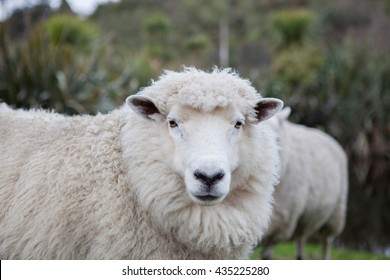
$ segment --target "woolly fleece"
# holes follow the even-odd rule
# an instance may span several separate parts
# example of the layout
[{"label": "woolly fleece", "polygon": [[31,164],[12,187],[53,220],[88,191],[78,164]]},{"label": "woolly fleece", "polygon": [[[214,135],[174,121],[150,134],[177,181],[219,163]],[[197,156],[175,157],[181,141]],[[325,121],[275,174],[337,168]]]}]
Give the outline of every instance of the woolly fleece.
[{"label": "woolly fleece", "polygon": [[[141,118],[126,106],[104,115],[66,117],[52,112],[12,110],[3,104],[0,109],[0,259],[244,259],[261,239],[269,223],[273,190],[277,180],[279,160],[275,136],[266,123],[253,124],[248,123],[243,130],[243,144],[240,148],[241,163],[233,173],[230,192],[221,203],[211,206],[201,206],[190,200],[184,186],[183,178],[171,169],[173,145],[167,131],[167,122],[149,121]],[[159,80],[137,93],[154,98],[161,112],[168,113],[173,104],[187,105],[210,115],[215,108],[224,108],[230,104],[236,104],[247,119],[253,118],[253,106],[261,97],[249,83],[230,70],[218,70],[208,73],[193,69],[187,69],[182,72],[166,72]]]},{"label": "woolly fleece", "polygon": [[[276,131],[280,143],[281,163],[281,172],[280,183],[276,186],[274,195],[275,203],[270,226],[263,241],[264,248],[263,257],[270,258],[270,252],[273,245],[293,238],[303,242],[318,230],[325,241],[325,246],[329,246],[334,237],[340,234],[345,225],[348,187],[348,171],[346,154],[336,140],[320,130],[299,125],[289,122],[287,118],[290,112],[290,108],[285,108],[270,121]],[[324,258],[329,258],[329,248],[324,248]],[[303,258],[301,247],[297,258]],[[298,243],[299,247],[303,245]]]}]

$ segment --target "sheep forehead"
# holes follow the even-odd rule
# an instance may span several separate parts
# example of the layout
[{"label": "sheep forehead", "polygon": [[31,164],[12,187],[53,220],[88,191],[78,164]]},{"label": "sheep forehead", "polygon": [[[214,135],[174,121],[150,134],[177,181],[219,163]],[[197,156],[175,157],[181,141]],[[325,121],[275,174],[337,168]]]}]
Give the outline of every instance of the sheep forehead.
[{"label": "sheep forehead", "polygon": [[254,90],[245,81],[233,76],[210,74],[204,74],[202,75],[197,75],[180,87],[177,93],[177,101],[181,104],[197,108],[205,112],[213,111],[216,107],[226,108],[235,102],[240,107],[249,101],[255,98]]},{"label": "sheep forehead", "polygon": [[224,108],[218,107],[213,110],[209,112],[205,112],[187,105],[176,104],[172,108],[169,114],[171,117],[176,118],[180,121],[184,122],[201,120],[216,119],[220,119],[224,120],[229,123],[237,119],[243,118],[242,114],[238,111],[236,107],[232,104]]},{"label": "sheep forehead", "polygon": [[260,96],[252,86],[249,81],[241,78],[236,74],[227,69],[223,70],[215,70],[210,73],[201,71],[191,68],[181,72],[167,72],[156,82],[152,86],[156,86],[156,94],[158,99],[163,100],[168,110],[175,104],[179,104],[198,109],[204,112],[210,112],[219,107],[224,109],[234,103],[242,111],[246,111],[249,107],[253,105]]}]

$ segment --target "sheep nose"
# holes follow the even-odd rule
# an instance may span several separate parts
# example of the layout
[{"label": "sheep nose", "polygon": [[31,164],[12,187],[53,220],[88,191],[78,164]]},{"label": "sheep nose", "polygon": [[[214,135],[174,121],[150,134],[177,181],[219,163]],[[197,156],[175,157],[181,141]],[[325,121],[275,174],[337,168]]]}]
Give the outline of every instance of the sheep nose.
[{"label": "sheep nose", "polygon": [[217,181],[222,180],[225,174],[223,170],[219,170],[216,172],[210,175],[203,172],[199,170],[196,170],[194,173],[195,178],[202,182],[203,183],[208,186],[210,186],[214,185]]}]

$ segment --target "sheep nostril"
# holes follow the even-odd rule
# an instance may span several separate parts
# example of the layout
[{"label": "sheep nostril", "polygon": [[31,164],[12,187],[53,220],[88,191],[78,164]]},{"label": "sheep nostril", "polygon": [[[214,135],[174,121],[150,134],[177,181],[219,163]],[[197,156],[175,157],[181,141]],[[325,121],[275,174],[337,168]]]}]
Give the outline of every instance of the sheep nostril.
[{"label": "sheep nostril", "polygon": [[197,169],[194,173],[195,178],[203,182],[209,180],[209,177],[204,173],[198,170]]},{"label": "sheep nostril", "polygon": [[200,181],[209,186],[211,186],[213,185],[218,181],[222,180],[225,174],[223,170],[221,170],[211,175],[205,173],[199,170],[196,170],[194,173],[195,178]]},{"label": "sheep nostril", "polygon": [[224,171],[220,170],[222,171],[220,171],[214,175],[213,180],[215,180],[215,181],[223,179],[224,175],[225,175]]}]

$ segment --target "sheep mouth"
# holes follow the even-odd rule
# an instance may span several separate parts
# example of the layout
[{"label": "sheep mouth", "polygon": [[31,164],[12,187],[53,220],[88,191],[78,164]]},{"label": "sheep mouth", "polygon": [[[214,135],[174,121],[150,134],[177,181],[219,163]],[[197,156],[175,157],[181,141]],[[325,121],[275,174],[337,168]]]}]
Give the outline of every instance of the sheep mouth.
[{"label": "sheep mouth", "polygon": [[203,195],[205,196],[196,196],[196,198],[202,201],[212,201],[216,200],[220,198],[219,196],[207,195]]}]

